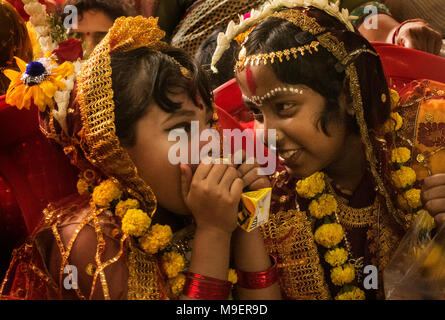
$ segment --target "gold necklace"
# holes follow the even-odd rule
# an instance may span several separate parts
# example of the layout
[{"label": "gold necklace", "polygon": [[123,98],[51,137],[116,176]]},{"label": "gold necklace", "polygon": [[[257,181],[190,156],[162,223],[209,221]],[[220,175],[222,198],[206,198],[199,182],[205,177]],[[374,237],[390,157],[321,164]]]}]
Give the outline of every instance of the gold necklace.
[{"label": "gold necklace", "polygon": [[330,183],[328,183],[329,190],[333,195],[337,201],[339,211],[337,215],[340,224],[344,225],[351,228],[361,228],[366,227],[370,225],[372,221],[372,217],[374,216],[375,212],[379,206],[379,201],[377,195],[373,203],[373,204],[367,207],[361,208],[353,208],[348,205],[348,201],[341,196],[337,195]]}]

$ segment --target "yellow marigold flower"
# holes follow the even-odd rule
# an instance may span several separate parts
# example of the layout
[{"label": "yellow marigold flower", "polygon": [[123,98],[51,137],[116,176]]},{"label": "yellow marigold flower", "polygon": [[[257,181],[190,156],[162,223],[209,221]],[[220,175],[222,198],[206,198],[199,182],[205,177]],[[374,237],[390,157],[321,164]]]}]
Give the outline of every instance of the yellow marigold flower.
[{"label": "yellow marigold flower", "polygon": [[229,270],[228,277],[228,281],[232,283],[232,284],[236,284],[238,280],[237,274],[235,270],[231,268]]},{"label": "yellow marigold flower", "polygon": [[393,163],[404,163],[408,162],[411,157],[411,153],[409,149],[405,147],[399,147],[401,148],[396,148],[392,150],[391,155],[391,159]]},{"label": "yellow marigold flower", "polygon": [[176,297],[180,295],[182,293],[185,282],[185,275],[181,273],[175,277],[171,279],[168,280],[168,284],[171,290],[172,294]]},{"label": "yellow marigold flower", "polygon": [[323,172],[317,172],[312,175],[304,179],[298,181],[296,185],[296,190],[299,195],[304,198],[308,198],[309,199],[314,197],[318,194],[322,193],[325,188],[325,176]]},{"label": "yellow marigold flower", "polygon": [[397,197],[397,202],[400,208],[407,211],[410,209],[410,205],[409,207],[408,203],[407,199],[406,199],[404,194],[399,194]]},{"label": "yellow marigold flower", "polygon": [[341,225],[337,223],[331,223],[329,224],[324,224],[318,228],[315,232],[314,236],[317,243],[327,248],[331,248],[335,246],[341,242],[343,238],[344,234],[343,229]]},{"label": "yellow marigold flower", "polygon": [[324,194],[317,199],[312,200],[309,206],[309,211],[311,215],[318,219],[322,219],[324,216],[328,216],[337,211],[338,205],[338,204],[334,196],[330,194]]},{"label": "yellow marigold flower", "polygon": [[185,262],[184,258],[181,254],[171,251],[173,252],[168,252],[163,255],[162,260],[162,266],[164,271],[168,278],[173,278],[177,276],[183,270],[185,266]]},{"label": "yellow marigold flower", "polygon": [[325,261],[332,266],[335,267],[342,265],[348,260],[348,251],[343,248],[336,248],[330,250],[326,252],[325,257]]},{"label": "yellow marigold flower", "polygon": [[88,182],[83,179],[79,179],[77,183],[77,190],[80,195],[85,195],[89,194],[89,186]]},{"label": "yellow marigold flower", "polygon": [[399,102],[400,98],[400,97],[397,91],[392,89],[390,89],[391,108],[391,110],[394,110],[397,106]]},{"label": "yellow marigold flower", "polygon": [[171,240],[173,235],[170,226],[164,225],[155,224],[148,233],[139,239],[140,247],[146,252],[150,254],[154,254],[165,247]]},{"label": "yellow marigold flower", "polygon": [[398,112],[391,112],[390,114],[390,118],[385,122],[384,127],[384,132],[386,133],[394,131],[398,131],[401,128],[403,124],[403,119]]},{"label": "yellow marigold flower", "polygon": [[143,211],[139,209],[128,209],[122,221],[122,230],[123,232],[133,236],[138,237],[142,236],[148,229],[151,223],[151,219],[148,214]]},{"label": "yellow marigold flower", "polygon": [[411,168],[406,166],[402,166],[399,170],[392,172],[391,176],[394,183],[397,188],[405,189],[406,188],[413,185],[415,183],[416,179],[416,175],[415,171]]},{"label": "yellow marigold flower", "polygon": [[412,188],[405,192],[404,195],[406,199],[409,206],[410,207],[414,209],[418,208],[422,206],[421,199],[421,191],[420,189]]},{"label": "yellow marigold flower", "polygon": [[354,286],[352,289],[352,290],[338,294],[335,298],[337,300],[365,300],[365,293],[360,289]]},{"label": "yellow marigold flower", "polygon": [[139,209],[139,204],[138,200],[134,199],[128,199],[124,201],[121,201],[117,204],[115,209],[115,213],[118,217],[123,218],[128,210],[131,209]]},{"label": "yellow marigold flower", "polygon": [[349,264],[345,264],[347,265],[338,266],[332,269],[331,272],[331,277],[332,283],[338,286],[341,286],[345,284],[349,283],[353,281],[355,277],[355,270],[353,266]]},{"label": "yellow marigold flower", "polygon": [[112,179],[107,179],[101,183],[101,184],[94,188],[92,198],[95,204],[102,207],[108,207],[113,200],[120,199],[122,195],[122,192],[120,188],[119,184]]}]

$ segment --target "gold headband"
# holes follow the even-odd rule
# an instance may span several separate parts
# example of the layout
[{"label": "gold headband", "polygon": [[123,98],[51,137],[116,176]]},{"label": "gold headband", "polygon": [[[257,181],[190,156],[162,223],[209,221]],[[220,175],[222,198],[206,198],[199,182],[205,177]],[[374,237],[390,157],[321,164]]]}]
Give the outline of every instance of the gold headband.
[{"label": "gold headband", "polygon": [[312,53],[312,49],[317,52],[320,44],[318,41],[312,41],[311,43],[302,46],[269,53],[264,53],[246,56],[246,50],[244,46],[241,48],[237,63],[234,71],[240,72],[248,65],[258,65],[261,63],[266,66],[268,62],[272,64],[277,60],[280,62],[283,62],[283,57],[288,61],[292,58],[297,59],[299,53],[303,57],[307,51],[311,55]]}]

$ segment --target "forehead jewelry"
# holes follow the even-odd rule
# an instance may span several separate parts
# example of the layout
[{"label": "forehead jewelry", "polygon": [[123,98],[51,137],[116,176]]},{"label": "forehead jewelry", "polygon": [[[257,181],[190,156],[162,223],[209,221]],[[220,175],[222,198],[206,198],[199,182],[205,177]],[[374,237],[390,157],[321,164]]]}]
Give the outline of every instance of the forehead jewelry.
[{"label": "forehead jewelry", "polygon": [[243,94],[243,99],[244,99],[257,106],[261,106],[266,99],[269,99],[275,96],[279,93],[282,92],[294,94],[303,94],[303,90],[291,87],[278,87],[276,88],[271,90],[265,94],[261,96],[255,96],[247,97],[247,96]]},{"label": "forehead jewelry", "polygon": [[235,70],[237,72],[241,72],[245,67],[249,65],[253,66],[255,65],[257,66],[261,63],[266,66],[268,63],[272,64],[276,62],[283,62],[284,58],[287,62],[292,58],[297,59],[298,55],[304,56],[306,53],[313,54],[313,51],[318,52],[318,46],[321,44],[317,41],[312,41],[311,43],[298,47],[294,47],[280,51],[278,51],[267,53],[263,53],[246,56],[246,48],[243,46],[240,51],[237,64],[236,63]]}]

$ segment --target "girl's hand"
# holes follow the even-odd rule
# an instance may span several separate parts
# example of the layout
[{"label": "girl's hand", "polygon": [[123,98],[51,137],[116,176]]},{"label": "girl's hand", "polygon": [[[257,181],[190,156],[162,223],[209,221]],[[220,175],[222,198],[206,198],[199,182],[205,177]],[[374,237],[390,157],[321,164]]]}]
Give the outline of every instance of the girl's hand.
[{"label": "girl's hand", "polygon": [[429,177],[425,178],[421,193],[422,200],[424,204],[424,208],[434,217],[436,222],[438,226],[445,225],[445,173],[436,174]]},{"label": "girl's hand", "polygon": [[437,55],[439,54],[441,49],[442,43],[442,38],[441,34],[426,23],[427,22],[420,21],[413,21],[405,24],[401,27],[399,32],[395,39],[395,44],[406,47],[431,53]]},{"label": "girl's hand", "polygon": [[260,175],[258,170],[260,167],[256,160],[257,159],[245,159],[246,157],[245,152],[243,152],[243,163],[238,167],[238,171],[244,183],[244,188],[246,188],[250,191],[253,191],[261,189],[270,187],[271,185],[269,178],[265,175]]},{"label": "girl's hand", "polygon": [[243,180],[239,178],[238,171],[232,165],[224,164],[207,164],[201,163],[192,177],[192,169],[186,165],[181,165],[181,177],[183,198],[186,204],[191,211],[195,219],[198,229],[207,230],[231,234],[237,226],[237,219],[238,207],[243,187]]}]

